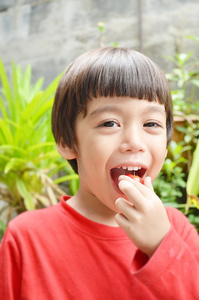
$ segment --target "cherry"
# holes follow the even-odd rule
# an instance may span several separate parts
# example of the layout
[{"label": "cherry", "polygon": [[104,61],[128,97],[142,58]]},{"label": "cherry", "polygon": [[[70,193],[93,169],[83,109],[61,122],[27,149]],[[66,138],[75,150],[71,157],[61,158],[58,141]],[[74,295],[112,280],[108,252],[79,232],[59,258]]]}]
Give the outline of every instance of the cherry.
[{"label": "cherry", "polygon": [[130,174],[126,174],[126,176],[128,176],[133,179],[138,178],[140,183],[144,184],[144,183],[143,179],[136,175]]}]

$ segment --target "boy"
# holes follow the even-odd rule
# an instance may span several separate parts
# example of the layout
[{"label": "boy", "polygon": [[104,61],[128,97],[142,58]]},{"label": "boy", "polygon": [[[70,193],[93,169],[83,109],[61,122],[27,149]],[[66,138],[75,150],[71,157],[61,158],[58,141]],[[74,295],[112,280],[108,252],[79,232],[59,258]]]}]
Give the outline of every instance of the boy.
[{"label": "boy", "polygon": [[172,208],[165,209],[161,201],[154,193],[152,183],[160,171],[167,152],[167,148],[172,132],[172,113],[170,92],[165,78],[161,70],[149,59],[138,52],[123,48],[101,48],[89,52],[76,59],[67,69],[58,86],[52,113],[52,129],[60,154],[68,160],[79,175],[80,183],[78,192],[72,197],[64,196],[58,205],[41,210],[27,212],[14,219],[9,225],[1,246],[0,255],[0,299],[79,299],[83,300],[138,299],[187,299],[199,299],[199,241],[197,231],[180,212]]}]

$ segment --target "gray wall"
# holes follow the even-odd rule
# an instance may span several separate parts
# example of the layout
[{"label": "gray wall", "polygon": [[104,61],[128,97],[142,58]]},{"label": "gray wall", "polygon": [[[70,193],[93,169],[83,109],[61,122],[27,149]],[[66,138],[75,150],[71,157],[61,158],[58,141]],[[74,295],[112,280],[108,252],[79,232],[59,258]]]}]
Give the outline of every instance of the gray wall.
[{"label": "gray wall", "polygon": [[[194,42],[186,38],[186,34],[199,35],[199,0],[188,0],[139,0],[92,0],[0,0],[0,57],[2,58],[7,70],[10,71],[10,64],[12,59],[24,68],[30,62],[33,70],[33,81],[42,76],[45,78],[45,85],[55,78],[72,60],[80,54],[93,48],[99,47],[100,39],[100,35],[97,24],[100,20],[106,24],[106,30],[103,41],[105,46],[109,46],[113,42],[117,42],[119,46],[123,46],[133,48],[138,50],[142,48],[143,52],[151,58],[157,63],[167,72],[171,67],[171,64],[164,60],[163,55],[174,55],[177,50],[181,52],[193,50],[199,51]],[[142,18],[139,17],[139,7],[141,6]]]}]

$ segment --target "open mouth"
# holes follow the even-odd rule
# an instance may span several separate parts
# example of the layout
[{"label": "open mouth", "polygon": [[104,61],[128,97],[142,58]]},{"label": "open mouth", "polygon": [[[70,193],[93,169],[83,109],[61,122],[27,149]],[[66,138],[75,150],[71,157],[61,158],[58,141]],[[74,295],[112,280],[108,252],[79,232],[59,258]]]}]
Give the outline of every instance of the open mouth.
[{"label": "open mouth", "polygon": [[131,174],[137,176],[138,176],[143,179],[144,176],[146,172],[146,168],[144,168],[140,166],[134,166],[136,167],[130,166],[121,166],[123,167],[114,168],[110,170],[111,177],[116,187],[118,188],[118,178],[120,175],[124,175]]}]

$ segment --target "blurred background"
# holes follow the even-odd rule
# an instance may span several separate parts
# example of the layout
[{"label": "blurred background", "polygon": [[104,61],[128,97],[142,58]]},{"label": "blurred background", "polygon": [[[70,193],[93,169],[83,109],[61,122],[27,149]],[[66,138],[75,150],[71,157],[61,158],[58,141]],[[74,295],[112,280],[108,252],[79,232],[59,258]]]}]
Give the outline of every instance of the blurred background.
[{"label": "blurred background", "polygon": [[[42,76],[45,78],[45,87],[52,80],[75,58],[82,53],[91,49],[96,48],[102,45],[107,46],[117,43],[120,46],[133,48],[144,53],[157,63],[167,72],[171,69],[172,65],[170,61],[163,59],[164,55],[174,56],[177,51],[179,53],[192,51],[197,47],[193,40],[187,39],[187,35],[199,35],[199,4],[198,0],[88,0],[0,0],[0,55],[4,63],[7,70],[10,71],[11,60],[14,59],[16,63],[24,67],[30,62],[32,69],[33,81]],[[104,32],[100,31],[98,27],[99,22],[104,22]]]}]

